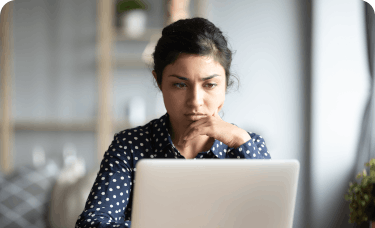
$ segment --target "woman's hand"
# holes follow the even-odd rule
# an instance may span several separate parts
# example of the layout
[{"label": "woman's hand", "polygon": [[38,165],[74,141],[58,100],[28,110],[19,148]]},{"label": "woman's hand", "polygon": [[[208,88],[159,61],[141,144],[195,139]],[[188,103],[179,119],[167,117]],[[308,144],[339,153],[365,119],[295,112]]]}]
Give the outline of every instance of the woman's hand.
[{"label": "woman's hand", "polygon": [[232,124],[223,121],[216,112],[213,116],[209,116],[201,119],[189,125],[189,126],[180,138],[178,145],[182,146],[184,148],[188,146],[190,140],[200,135],[206,135],[222,142],[230,147],[236,148],[251,139],[250,135],[244,130]]}]

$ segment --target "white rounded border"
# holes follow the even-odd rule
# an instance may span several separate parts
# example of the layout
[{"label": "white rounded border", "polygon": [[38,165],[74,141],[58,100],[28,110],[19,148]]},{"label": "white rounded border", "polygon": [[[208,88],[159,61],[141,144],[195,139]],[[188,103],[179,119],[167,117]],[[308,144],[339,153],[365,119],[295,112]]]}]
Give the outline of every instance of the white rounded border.
[{"label": "white rounded border", "polygon": [[0,0],[0,5],[1,11],[1,13],[5,4],[11,1],[12,0]]},{"label": "white rounded border", "polygon": [[374,9],[375,4],[375,0],[362,0],[370,4],[374,11],[375,7]]}]

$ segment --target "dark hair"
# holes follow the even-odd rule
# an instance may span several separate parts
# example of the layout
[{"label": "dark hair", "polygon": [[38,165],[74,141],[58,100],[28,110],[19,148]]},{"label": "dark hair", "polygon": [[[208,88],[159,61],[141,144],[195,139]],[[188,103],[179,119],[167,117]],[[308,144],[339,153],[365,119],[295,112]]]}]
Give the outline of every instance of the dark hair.
[{"label": "dark hair", "polygon": [[228,47],[227,39],[223,35],[220,29],[207,19],[197,17],[195,18],[179,20],[165,27],[162,32],[162,36],[159,40],[155,48],[155,52],[153,53],[154,63],[154,70],[156,74],[159,87],[161,87],[163,70],[166,66],[175,62],[180,54],[194,54],[202,56],[211,56],[225,69],[226,83],[226,87],[231,86],[232,82],[230,79],[231,75],[230,69],[232,60],[232,52]]}]

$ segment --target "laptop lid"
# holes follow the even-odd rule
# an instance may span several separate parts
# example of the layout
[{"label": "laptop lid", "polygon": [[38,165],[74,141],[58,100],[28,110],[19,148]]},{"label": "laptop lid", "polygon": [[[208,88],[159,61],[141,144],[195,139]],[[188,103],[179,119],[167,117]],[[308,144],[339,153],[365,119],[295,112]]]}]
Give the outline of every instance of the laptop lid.
[{"label": "laptop lid", "polygon": [[274,228],[292,228],[293,219],[296,197],[299,168],[299,162],[295,160],[247,160],[243,159],[203,160],[144,159],[137,163],[133,198],[132,219],[132,228],[156,227],[171,228],[177,227],[182,228],[200,227],[209,228],[226,228],[230,227],[243,228],[253,227]]}]

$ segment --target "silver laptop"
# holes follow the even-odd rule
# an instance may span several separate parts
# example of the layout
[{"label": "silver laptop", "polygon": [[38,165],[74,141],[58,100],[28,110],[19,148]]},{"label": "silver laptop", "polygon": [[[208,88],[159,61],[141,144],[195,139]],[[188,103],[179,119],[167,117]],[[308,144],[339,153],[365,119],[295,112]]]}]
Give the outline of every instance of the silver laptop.
[{"label": "silver laptop", "polygon": [[231,227],[240,228],[258,227],[267,228],[292,228],[293,217],[295,205],[299,170],[299,162],[295,160],[247,160],[243,159],[205,160],[144,159],[137,163],[133,199],[132,218],[132,228],[177,228],[196,228],[200,227],[209,228],[227,228]]}]

